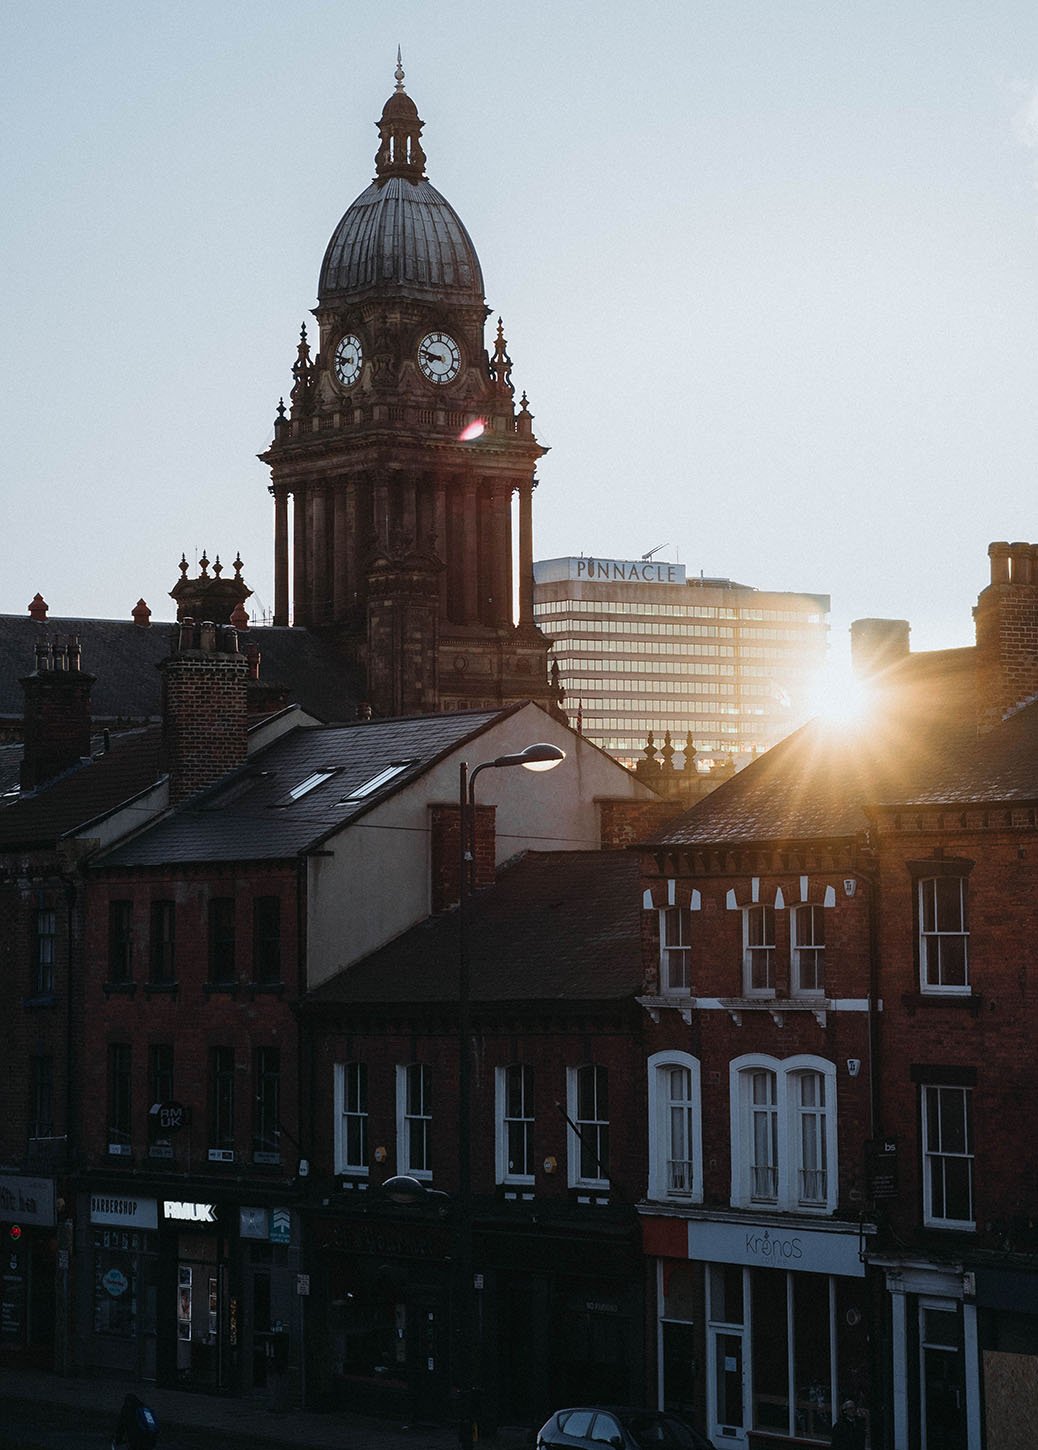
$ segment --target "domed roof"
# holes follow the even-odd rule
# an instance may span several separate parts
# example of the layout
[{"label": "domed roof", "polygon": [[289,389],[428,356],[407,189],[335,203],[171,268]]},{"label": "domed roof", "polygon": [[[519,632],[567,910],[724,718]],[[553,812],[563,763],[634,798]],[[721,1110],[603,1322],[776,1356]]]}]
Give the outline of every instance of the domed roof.
[{"label": "domed roof", "polygon": [[419,142],[423,125],[414,102],[403,89],[403,72],[398,51],[395,90],[386,103],[378,126],[380,141],[374,182],[352,203],[334,231],[321,268],[318,291],[321,302],[375,289],[482,304],[484,300],[483,277],[474,246],[460,218],[443,196],[424,178],[425,155]]},{"label": "domed roof", "polygon": [[332,234],[321,269],[318,292],[321,302],[348,294],[388,288],[421,295],[434,294],[447,300],[483,303],[484,291],[482,272],[472,240],[454,209],[427,180],[391,176],[376,179],[351,205]]}]

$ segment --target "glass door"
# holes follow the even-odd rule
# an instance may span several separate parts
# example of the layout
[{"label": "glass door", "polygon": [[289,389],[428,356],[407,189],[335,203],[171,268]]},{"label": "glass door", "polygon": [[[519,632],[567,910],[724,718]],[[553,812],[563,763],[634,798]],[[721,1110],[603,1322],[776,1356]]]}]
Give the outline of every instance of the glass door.
[{"label": "glass door", "polygon": [[953,1302],[920,1298],[919,1305],[921,1443],[924,1450],[966,1450],[965,1394],[961,1326],[957,1307]]}]

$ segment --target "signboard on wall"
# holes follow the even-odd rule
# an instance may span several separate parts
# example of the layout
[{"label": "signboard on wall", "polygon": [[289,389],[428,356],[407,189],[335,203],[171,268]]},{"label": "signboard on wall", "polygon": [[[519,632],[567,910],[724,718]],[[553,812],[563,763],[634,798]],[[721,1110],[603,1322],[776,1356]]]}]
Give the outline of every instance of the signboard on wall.
[{"label": "signboard on wall", "polygon": [[90,1223],[126,1226],[147,1230],[157,1228],[157,1200],[118,1194],[93,1193],[90,1197]]},{"label": "signboard on wall", "polygon": [[0,1178],[0,1218],[5,1220],[15,1219],[22,1224],[43,1227],[52,1227],[56,1224],[54,1185],[54,1179],[2,1174]]},{"label": "signboard on wall", "polygon": [[649,559],[625,560],[582,555],[541,561],[534,563],[534,580],[538,583],[572,580],[599,583],[636,583],[682,585],[686,584],[686,569],[684,565]]},{"label": "signboard on wall", "polygon": [[688,1257],[701,1261],[831,1274],[849,1277],[864,1277],[865,1267],[860,1257],[858,1233],[780,1227],[770,1224],[689,1221],[688,1227]]}]

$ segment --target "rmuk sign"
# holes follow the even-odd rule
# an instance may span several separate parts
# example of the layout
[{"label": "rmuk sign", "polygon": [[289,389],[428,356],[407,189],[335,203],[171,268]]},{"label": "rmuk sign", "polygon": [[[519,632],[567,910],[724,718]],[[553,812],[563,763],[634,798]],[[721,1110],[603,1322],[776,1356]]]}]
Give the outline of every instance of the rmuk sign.
[{"label": "rmuk sign", "polygon": [[164,1200],[163,1215],[165,1219],[188,1222],[212,1224],[217,1224],[216,1206],[212,1204],[184,1202]]}]

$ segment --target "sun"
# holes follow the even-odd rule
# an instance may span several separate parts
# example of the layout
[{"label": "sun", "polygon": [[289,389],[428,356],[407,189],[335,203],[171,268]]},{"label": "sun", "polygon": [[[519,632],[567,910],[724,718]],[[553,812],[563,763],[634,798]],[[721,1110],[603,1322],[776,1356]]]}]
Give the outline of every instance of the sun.
[{"label": "sun", "polygon": [[873,703],[873,693],[864,682],[855,676],[849,661],[830,659],[822,672],[809,696],[809,715],[835,726],[851,726],[861,724],[869,712]]}]

